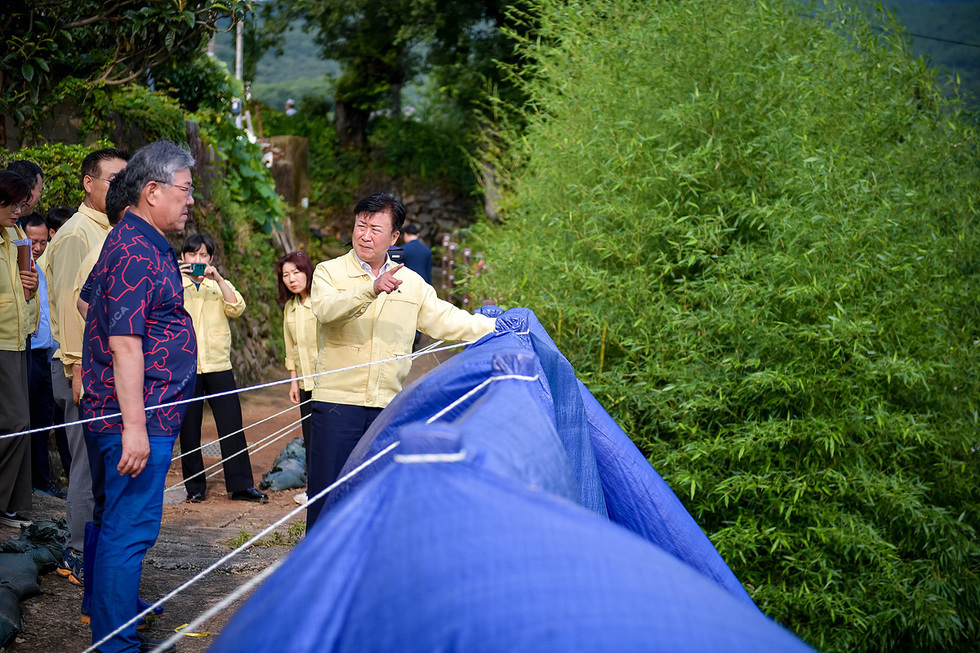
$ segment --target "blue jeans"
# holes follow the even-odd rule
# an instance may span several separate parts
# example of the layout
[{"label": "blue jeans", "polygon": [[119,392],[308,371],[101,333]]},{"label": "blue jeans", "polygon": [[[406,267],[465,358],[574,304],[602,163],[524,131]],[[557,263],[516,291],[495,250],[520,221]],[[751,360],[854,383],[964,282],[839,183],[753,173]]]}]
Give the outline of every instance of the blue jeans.
[{"label": "blue jeans", "polygon": [[[136,478],[118,475],[117,467],[122,453],[121,436],[117,434],[94,434],[104,463],[104,483],[105,505],[95,562],[91,620],[93,643],[97,642],[137,614],[136,608],[144,556],[157,539],[162,516],[163,491],[172,456],[175,437],[149,436],[150,455],[145,468]],[[135,623],[98,648],[104,653],[113,653],[139,650]]]}]

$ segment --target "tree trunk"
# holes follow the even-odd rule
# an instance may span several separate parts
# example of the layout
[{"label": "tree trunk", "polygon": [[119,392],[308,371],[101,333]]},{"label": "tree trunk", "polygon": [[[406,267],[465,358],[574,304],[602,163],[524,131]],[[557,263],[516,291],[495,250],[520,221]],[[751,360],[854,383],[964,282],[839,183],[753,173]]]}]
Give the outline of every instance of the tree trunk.
[{"label": "tree trunk", "polygon": [[401,99],[402,83],[392,83],[390,86],[392,109],[392,117],[397,120],[402,117],[402,104]]},{"label": "tree trunk", "polygon": [[355,107],[339,97],[335,95],[335,118],[339,144],[342,149],[363,149],[365,138],[365,131],[369,115],[367,111]]},{"label": "tree trunk", "polygon": [[[6,115],[0,113],[0,148],[6,149],[7,145],[6,118]],[[0,70],[0,95],[1,97],[4,89],[4,75],[2,70]]]}]

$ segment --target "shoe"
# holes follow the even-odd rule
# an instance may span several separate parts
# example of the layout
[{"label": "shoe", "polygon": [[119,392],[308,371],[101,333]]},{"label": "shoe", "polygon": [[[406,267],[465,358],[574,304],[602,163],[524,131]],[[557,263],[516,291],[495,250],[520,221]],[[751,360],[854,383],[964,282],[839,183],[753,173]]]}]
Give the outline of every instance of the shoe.
[{"label": "shoe", "polygon": [[243,490],[231,493],[231,500],[238,500],[254,502],[260,502],[264,503],[268,501],[268,495],[257,490],[253,487]]},{"label": "shoe", "polygon": [[[137,600],[137,611],[142,612],[149,608],[151,604],[138,597]],[[163,605],[158,605],[160,606],[155,607],[151,613],[154,616],[159,616],[163,614],[164,610]]]},{"label": "shoe", "polygon": [[297,504],[302,505],[306,504],[308,500],[307,492],[303,492],[294,496],[294,500]]},{"label": "shoe", "polygon": [[26,528],[34,523],[30,520],[15,512],[10,512],[0,511],[0,525],[13,527]]},{"label": "shoe", "polygon": [[194,503],[200,503],[205,501],[206,496],[206,492],[202,491],[201,492],[191,493],[187,493],[186,501]]},{"label": "shoe", "polygon": [[43,488],[34,488],[33,492],[39,494],[51,496],[65,501],[67,497],[66,493],[57,486],[52,483]]},{"label": "shoe", "polygon": [[[154,639],[140,633],[137,633],[137,637],[139,641],[139,649],[141,653],[148,653],[155,650],[167,640],[163,639]],[[176,653],[176,645],[172,645],[166,649],[162,649],[163,653]]]},{"label": "shoe", "polygon": [[66,548],[63,558],[57,570],[58,575],[62,576],[75,585],[84,586],[83,561],[73,549]]},{"label": "shoe", "polygon": [[[145,630],[149,626],[145,618],[141,617],[136,623],[136,627],[137,631]],[[91,621],[91,616],[82,611],[80,619],[83,624],[90,625]]]}]

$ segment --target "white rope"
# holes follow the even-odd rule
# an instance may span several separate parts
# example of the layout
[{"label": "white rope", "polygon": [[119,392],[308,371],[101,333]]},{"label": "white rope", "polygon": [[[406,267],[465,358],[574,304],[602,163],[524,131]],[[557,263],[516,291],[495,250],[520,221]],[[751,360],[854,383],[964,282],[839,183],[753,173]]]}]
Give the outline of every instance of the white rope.
[{"label": "white rope", "polygon": [[189,636],[206,621],[229,607],[236,601],[261,583],[275,572],[285,562],[285,558],[280,558],[272,563],[256,575],[227,595],[221,600],[189,623],[183,628],[170,636],[150,652],[153,653],[162,653],[172,646],[176,645],[182,637]]},{"label": "white rope", "polygon": [[[253,450],[258,451],[274,443],[297,429],[305,417],[301,417],[300,419],[295,421],[252,444],[249,444],[244,448],[222,459],[197,473],[185,478],[175,485],[167,488],[163,491],[168,491],[176,489],[186,484],[186,482],[199,476],[217,467],[223,466],[224,462],[243,453],[251,453]],[[205,478],[210,478],[221,472],[218,470]],[[261,445],[271,438],[275,438],[270,442],[260,447],[257,445]]]},{"label": "white rope", "polygon": [[262,424],[308,403],[313,399],[309,399],[296,405],[292,405],[281,411],[238,430],[216,439],[202,444],[197,448],[183,452],[179,455],[174,457],[171,462],[175,462],[186,455],[202,450],[208,446],[242,433],[249,429],[252,429]]},{"label": "white rope", "polygon": [[[254,453],[263,449],[280,440],[297,429],[300,423],[310,416],[304,416],[293,422],[282,429],[254,443],[248,445],[243,449],[230,455],[226,458],[221,458],[218,462],[211,465],[165,490],[170,491],[186,485],[187,482],[213,469],[216,470],[204,478],[211,479],[221,472],[217,467],[223,467],[224,462],[244,452]],[[431,418],[426,423],[431,423],[442,416],[447,411],[457,406],[494,380],[516,380],[535,381],[540,377],[536,376],[530,377],[518,375],[504,375],[488,379],[458,399]],[[293,409],[293,406],[255,424],[258,425]],[[196,451],[225,438],[220,438],[191,451]],[[426,462],[426,460],[410,460],[406,457],[402,457],[404,462]],[[275,435],[279,435],[267,444],[262,444],[267,440]],[[182,457],[184,453],[174,458],[172,462]],[[237,431],[224,437],[228,437],[242,431]],[[414,353],[419,354],[426,350],[422,349]],[[444,454],[430,454],[435,456],[439,456]],[[431,347],[440,344],[435,342]],[[302,402],[301,406],[308,402]],[[285,433],[281,432],[288,429]]]},{"label": "white rope", "polygon": [[[282,415],[296,408],[312,402],[312,398],[295,405],[287,408],[277,413],[236,431],[206,443],[202,443],[199,447],[180,454],[172,459],[171,463],[175,462],[184,456],[202,450],[206,447],[243,432]],[[413,358],[416,358],[427,353],[444,342],[440,340],[434,342],[419,350],[413,353]],[[217,464],[215,464],[185,479],[183,483],[179,484],[167,489],[168,490],[176,489],[181,485],[207,471],[217,466]],[[218,471],[205,477],[209,479],[216,476]],[[301,421],[310,417],[308,415],[301,417]],[[228,457],[228,460],[238,454],[237,453]],[[248,445],[249,450],[256,445]],[[260,447],[254,451],[260,450],[266,447]],[[218,464],[223,464],[225,457]],[[295,428],[289,430],[290,434]],[[276,438],[277,441],[282,438]]]},{"label": "white rope", "polygon": [[[226,458],[222,457],[219,461],[194,474],[171,487],[166,488],[166,491],[174,490],[182,486],[186,486],[186,482],[193,479],[213,469],[216,470],[204,478],[211,479],[221,472],[217,467],[223,467],[224,462],[246,451],[252,453],[263,449],[296,430],[298,424],[304,420],[309,418],[309,416],[303,416],[303,417],[271,435],[264,438],[255,443],[249,444],[246,448],[232,454]],[[505,378],[510,379],[535,380],[539,377],[501,376],[503,377],[491,377],[494,379],[501,379]],[[457,401],[463,401],[481,388],[486,386],[487,382],[485,382],[462,397]],[[296,406],[292,406],[280,412],[255,424],[257,425],[269,420],[293,409]],[[290,429],[269,443],[262,446],[258,446],[274,435],[277,435],[286,429]],[[220,442],[223,438],[217,440],[211,441],[192,451],[196,451],[216,442]],[[431,423],[435,419],[442,415],[441,414],[429,419],[427,423]],[[420,354],[425,352],[427,348],[423,348],[414,354]],[[172,463],[184,455],[183,453],[179,456],[175,457],[172,461]],[[224,437],[229,437],[246,429],[243,429]],[[429,348],[436,346],[442,341],[429,345]],[[313,400],[311,399],[299,404],[302,405]],[[447,408],[451,408],[458,404],[454,402],[455,403]]]},{"label": "white rope", "polygon": [[[220,559],[154,603],[83,652],[91,653],[104,643],[187,589],[282,525],[381,458],[401,443],[396,441],[333,483]],[[207,620],[225,609],[265,580],[280,567],[284,559],[275,562],[200,615],[179,632],[175,633],[153,650],[159,653],[172,646]],[[397,360],[408,357],[413,358],[429,353],[436,353],[471,343],[464,343],[438,348],[440,341],[409,355],[404,355],[380,361],[315,374],[296,378],[301,379],[354,369],[368,365]],[[397,456],[396,461],[404,463],[437,462],[453,462],[465,459],[466,450],[453,454],[420,454]],[[286,427],[234,454],[230,458],[250,450],[261,450],[297,428],[306,415]],[[513,379],[531,381],[537,380],[538,376],[508,375],[489,379],[472,390],[451,405],[447,410],[467,399],[493,380]],[[290,379],[239,389],[231,392],[242,392],[267,387],[294,380]],[[231,393],[227,392],[153,407],[159,408],[195,400],[202,400]],[[268,443],[261,444],[284,430],[287,432]],[[447,411],[445,409],[429,420],[429,424]],[[179,487],[186,481],[182,481],[169,490]],[[207,469],[223,464],[223,460]],[[282,411],[274,417],[288,411]]]},{"label": "white rope", "polygon": [[[151,653],[160,653],[177,644],[181,638],[186,636],[195,631],[207,621],[226,609],[266,580],[284,564],[286,558],[280,558],[231,592],[190,622],[180,631],[173,634],[154,649]],[[433,454],[393,455],[394,462],[401,463],[457,462],[465,459],[467,453],[465,449],[456,454]]]},{"label": "white rope", "polygon": [[[298,377],[293,377],[217,393],[184,399],[168,403],[144,407],[146,412],[163,408],[167,408],[198,401],[203,401],[228,395],[262,389],[305,379],[349,371],[365,367],[406,359],[413,359],[425,354],[433,354],[472,344],[474,341],[453,344],[437,348],[422,350],[389,358],[311,374]],[[24,436],[49,431],[53,428],[65,427],[105,420],[121,416],[121,412],[109,414],[46,427],[40,427],[19,432],[0,435],[0,439]]]},{"label": "white rope", "polygon": [[488,378],[465,394],[455,400],[427,420],[425,424],[431,424],[462,403],[491,383],[496,381],[507,380],[538,381],[539,375],[532,376],[520,375],[502,375]]},{"label": "white rope", "polygon": [[[337,487],[355,476],[396,447],[401,441],[396,441],[318,493],[304,504],[294,509],[253,537],[166,595],[89,647],[82,653],[92,653],[101,645],[117,635],[130,626],[135,624],[139,619],[148,615],[166,602],[175,597],[236,556],[251,547],[259,540],[267,535]],[[182,637],[183,633],[179,632],[175,634],[178,640]],[[155,650],[161,650],[170,644],[165,643],[162,647]]]}]

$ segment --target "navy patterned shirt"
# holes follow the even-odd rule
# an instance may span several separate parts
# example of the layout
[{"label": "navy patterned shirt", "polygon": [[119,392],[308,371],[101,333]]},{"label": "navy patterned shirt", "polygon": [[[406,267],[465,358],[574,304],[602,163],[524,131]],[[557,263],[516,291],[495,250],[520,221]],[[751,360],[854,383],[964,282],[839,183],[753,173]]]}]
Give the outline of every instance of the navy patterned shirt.
[{"label": "navy patterned shirt", "polygon": [[196,339],[190,316],[184,308],[182,283],[175,252],[165,238],[143,219],[127,211],[123,219],[108,235],[99,258],[89,278],[89,306],[83,343],[82,378],[84,393],[82,408],[84,418],[106,418],[89,423],[92,434],[121,434],[122,427],[108,336],[136,335],[141,337],[144,360],[144,403],[147,409],[147,433],[151,436],[177,437],[187,404],[157,410],[152,407],[194,396],[196,380]]}]

